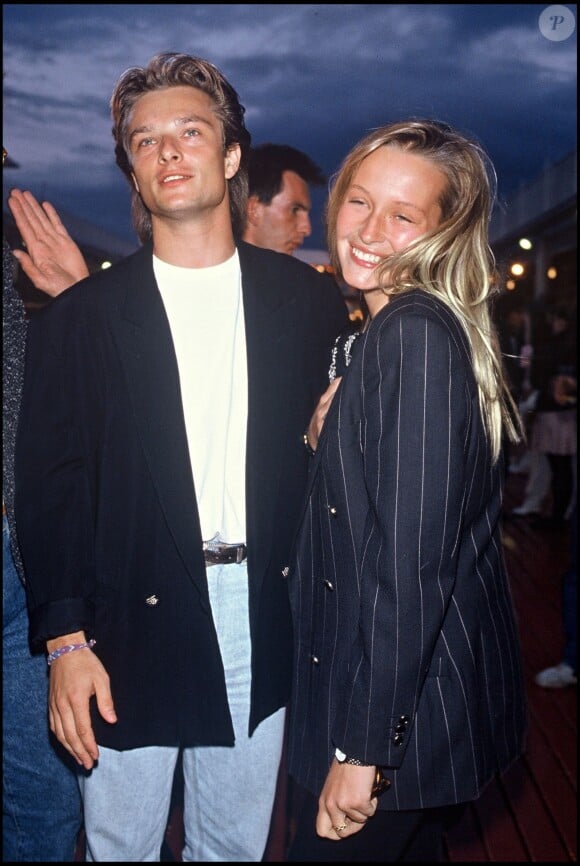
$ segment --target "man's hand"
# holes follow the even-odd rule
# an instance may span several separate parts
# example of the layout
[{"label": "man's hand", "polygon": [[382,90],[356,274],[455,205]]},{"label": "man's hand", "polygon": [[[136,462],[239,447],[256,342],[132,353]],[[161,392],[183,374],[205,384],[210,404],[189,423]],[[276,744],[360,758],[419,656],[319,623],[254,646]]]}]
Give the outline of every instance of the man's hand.
[{"label": "man's hand", "polygon": [[376,797],[371,798],[371,792],[377,770],[374,766],[366,767],[340,763],[334,758],[319,799],[319,807],[315,830],[319,836],[335,841],[358,833],[365,827],[367,820],[375,814],[378,801]]},{"label": "man's hand", "polygon": [[31,192],[15,189],[10,192],[8,204],[27,251],[13,250],[14,255],[36,288],[54,297],[89,274],[88,267],[80,250],[67,231],[53,206],[46,201],[41,206]]},{"label": "man's hand", "polygon": [[[98,749],[90,719],[89,704],[92,695],[96,696],[97,706],[104,720],[112,724],[117,721],[107,673],[97,656],[87,647],[63,655],[54,660],[50,669],[49,700],[49,726],[59,741],[76,760],[79,764],[89,771],[98,757]],[[84,633],[70,634],[48,642],[47,646],[49,653],[66,644],[85,643]]]}]

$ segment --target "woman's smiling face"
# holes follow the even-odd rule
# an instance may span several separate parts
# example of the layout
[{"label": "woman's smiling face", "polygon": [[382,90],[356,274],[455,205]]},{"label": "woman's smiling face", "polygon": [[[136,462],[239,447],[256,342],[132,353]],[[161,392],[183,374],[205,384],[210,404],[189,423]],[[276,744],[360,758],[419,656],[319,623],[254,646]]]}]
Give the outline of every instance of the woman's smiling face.
[{"label": "woman's smiling face", "polygon": [[435,163],[424,157],[391,146],[381,146],[364,159],[353,177],[337,216],[337,249],[344,280],[352,288],[364,291],[376,288],[375,268],[383,259],[393,253],[404,249],[414,240],[438,226],[441,219],[440,201],[448,180]]}]

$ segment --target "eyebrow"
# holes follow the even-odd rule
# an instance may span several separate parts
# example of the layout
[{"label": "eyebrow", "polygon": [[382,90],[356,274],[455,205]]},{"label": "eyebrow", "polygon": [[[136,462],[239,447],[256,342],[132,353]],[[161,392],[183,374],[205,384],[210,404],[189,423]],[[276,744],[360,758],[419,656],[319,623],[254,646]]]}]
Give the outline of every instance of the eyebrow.
[{"label": "eyebrow", "polygon": [[[210,126],[210,121],[203,117],[195,114],[176,118],[174,122],[176,126],[184,126],[190,123],[198,123]],[[133,140],[134,136],[155,131],[155,127],[150,125],[143,125],[136,128],[129,133],[129,143]]]},{"label": "eyebrow", "polygon": [[[419,207],[412,203],[401,200],[397,200],[393,202],[393,204],[400,207],[404,207],[412,209],[420,213],[424,213],[423,209]],[[359,184],[353,184],[351,185],[351,189],[357,188],[366,194],[369,195],[369,194],[365,187]]]}]

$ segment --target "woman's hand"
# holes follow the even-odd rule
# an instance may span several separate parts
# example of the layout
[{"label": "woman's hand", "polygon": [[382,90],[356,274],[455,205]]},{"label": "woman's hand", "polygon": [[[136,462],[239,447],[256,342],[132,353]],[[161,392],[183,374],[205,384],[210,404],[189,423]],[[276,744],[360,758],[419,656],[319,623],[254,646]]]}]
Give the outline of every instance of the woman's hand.
[{"label": "woman's hand", "polygon": [[321,397],[309,423],[307,430],[308,442],[311,448],[315,451],[317,447],[320,434],[327,414],[335,394],[341,381],[341,377],[337,377],[328,387]]},{"label": "woman's hand", "polygon": [[377,797],[370,797],[376,773],[375,766],[360,766],[342,763],[334,759],[329,771],[319,799],[319,807],[315,830],[319,836],[335,841],[354,835],[364,829],[366,823],[375,813],[377,806]]}]

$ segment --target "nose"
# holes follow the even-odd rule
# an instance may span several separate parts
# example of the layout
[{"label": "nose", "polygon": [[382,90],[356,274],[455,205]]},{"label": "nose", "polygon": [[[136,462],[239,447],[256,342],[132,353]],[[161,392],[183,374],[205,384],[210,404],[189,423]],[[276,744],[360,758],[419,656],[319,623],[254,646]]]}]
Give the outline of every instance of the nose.
[{"label": "nose", "polygon": [[166,162],[179,160],[181,158],[181,154],[177,145],[173,138],[170,136],[166,136],[162,138],[159,147],[159,159]]},{"label": "nose", "polygon": [[385,237],[385,227],[382,219],[378,213],[371,213],[365,221],[360,231],[360,236],[363,243],[368,244],[378,243],[384,241]]},{"label": "nose", "polygon": [[299,233],[304,237],[310,236],[312,232],[310,219],[309,214],[305,212],[301,212],[299,220],[298,229]]}]

